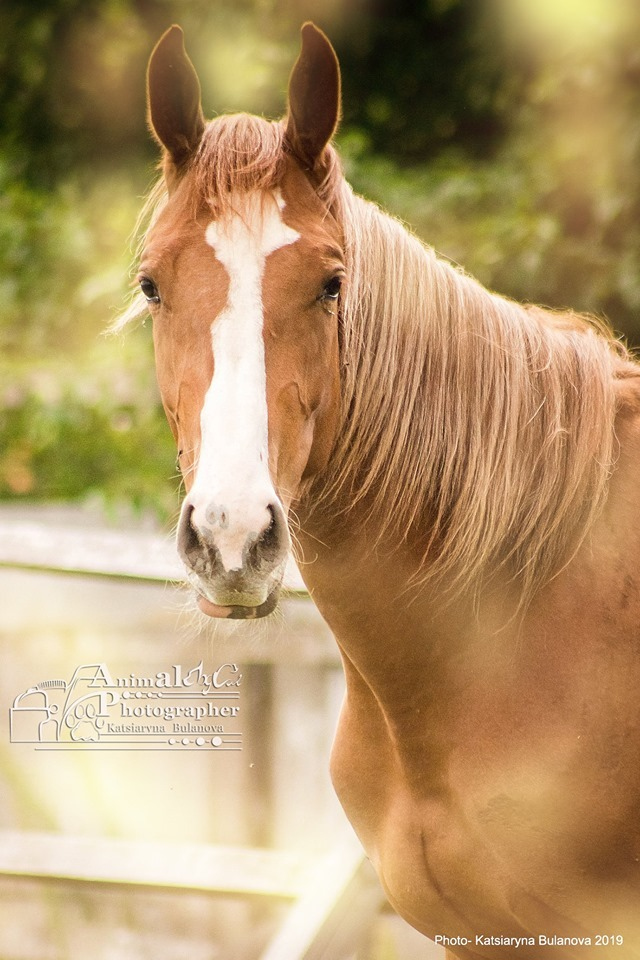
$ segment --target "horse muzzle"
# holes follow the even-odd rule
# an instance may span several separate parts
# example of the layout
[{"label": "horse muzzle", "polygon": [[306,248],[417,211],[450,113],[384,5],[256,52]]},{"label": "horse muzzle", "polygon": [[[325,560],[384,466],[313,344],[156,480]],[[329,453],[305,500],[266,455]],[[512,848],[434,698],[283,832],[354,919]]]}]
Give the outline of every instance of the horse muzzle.
[{"label": "horse muzzle", "polygon": [[221,511],[211,505],[200,509],[187,498],[183,504],[177,535],[178,550],[185,565],[188,578],[197,591],[199,608],[206,615],[219,618],[252,619],[266,616],[275,609],[290,547],[290,539],[285,515],[281,504],[275,499],[262,508],[258,507],[249,512],[241,509]]}]

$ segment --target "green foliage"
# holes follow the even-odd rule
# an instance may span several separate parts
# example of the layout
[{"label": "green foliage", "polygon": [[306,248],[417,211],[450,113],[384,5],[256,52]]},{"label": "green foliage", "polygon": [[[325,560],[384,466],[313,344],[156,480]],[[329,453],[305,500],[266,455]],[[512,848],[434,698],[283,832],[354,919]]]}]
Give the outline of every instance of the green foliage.
[{"label": "green foliage", "polygon": [[161,32],[174,20],[184,24],[191,55],[201,74],[205,111],[250,109],[277,116],[283,109],[287,73],[297,49],[299,22],[312,16],[333,37],[342,62],[345,114],[340,140],[347,175],[354,187],[406,221],[429,243],[489,287],[517,298],[603,314],[640,344],[640,62],[637,52],[640,6],[623,0],[588,0],[584,17],[567,22],[565,4],[520,0],[370,0],[366,3],[343,0],[139,0],[4,0],[0,7],[0,497],[98,498],[112,506],[123,500],[168,516],[177,504],[173,441],[155,387],[149,329],[131,330],[121,339],[101,335],[126,298],[130,237],[156,155],[144,123],[144,74],[148,52]]},{"label": "green foliage", "polygon": [[0,155],[0,355],[39,357],[54,352],[74,353],[91,343],[104,327],[109,311],[120,299],[128,267],[126,239],[135,221],[137,204],[128,174],[76,172],[51,191],[10,176],[8,162]]},{"label": "green foliage", "polygon": [[176,508],[175,449],[155,392],[149,344],[126,350],[113,341],[106,353],[112,356],[86,359],[83,369],[64,363],[37,365],[5,375],[0,393],[0,499],[22,496],[40,500],[92,499],[111,509],[126,503],[139,510],[150,510],[167,519]]},{"label": "green foliage", "polygon": [[122,502],[169,517],[177,506],[174,443],[163,414],[155,382],[150,328],[131,331],[126,338],[103,336],[114,313],[123,308],[127,295],[130,251],[127,244],[141,201],[135,194],[134,181],[143,179],[140,170],[115,174],[110,170],[76,170],[53,191],[5,176],[8,164],[0,162],[0,498],[27,497],[34,499],[97,499],[114,508]]},{"label": "green foliage", "polygon": [[[16,173],[31,182],[51,187],[71,167],[111,152],[134,154],[145,143],[145,130],[139,119],[144,116],[144,81],[145,57],[151,41],[143,19],[136,10],[137,4],[113,0],[38,0],[29,4],[8,0],[0,5],[0,148]],[[151,35],[157,31],[149,24]]]},{"label": "green foliage", "polygon": [[509,63],[505,38],[490,3],[479,3],[475,0],[432,0],[423,4],[412,0],[379,0],[350,10],[346,28],[337,36],[337,46],[348,94],[345,105],[345,124],[366,132],[373,151],[406,163],[423,163],[451,143],[471,156],[490,155],[501,141],[509,122],[509,113],[520,100],[524,82],[524,62]]}]

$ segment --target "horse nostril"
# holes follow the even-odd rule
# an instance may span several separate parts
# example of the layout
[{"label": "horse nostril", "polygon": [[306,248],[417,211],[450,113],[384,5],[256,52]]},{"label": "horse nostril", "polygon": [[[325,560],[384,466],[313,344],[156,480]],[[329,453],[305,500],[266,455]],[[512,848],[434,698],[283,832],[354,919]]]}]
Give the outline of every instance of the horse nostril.
[{"label": "horse nostril", "polygon": [[276,515],[273,507],[270,503],[267,507],[267,511],[270,515],[270,522],[262,534],[259,540],[264,550],[276,549],[278,537]]},{"label": "horse nostril", "polygon": [[282,510],[277,504],[269,504],[266,509],[270,519],[267,524],[251,546],[250,551],[250,560],[254,566],[269,563],[276,563],[279,559],[285,545],[284,541],[286,537],[286,524]]},{"label": "horse nostril", "polygon": [[185,502],[181,514],[178,527],[177,538],[178,550],[183,559],[187,559],[200,549],[200,542],[196,531],[192,523],[192,519],[194,508],[192,504]]}]

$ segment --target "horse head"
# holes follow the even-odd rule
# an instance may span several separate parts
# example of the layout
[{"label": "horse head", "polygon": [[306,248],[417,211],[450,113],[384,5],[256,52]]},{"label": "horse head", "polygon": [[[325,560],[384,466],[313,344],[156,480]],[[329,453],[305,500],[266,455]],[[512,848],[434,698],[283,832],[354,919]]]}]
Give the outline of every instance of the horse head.
[{"label": "horse head", "polygon": [[336,55],[324,34],[309,22],[302,29],[302,50],[290,76],[287,117],[275,123],[247,115],[221,116],[205,124],[197,74],[185,51],[181,28],[173,26],[163,35],[152,54],[148,70],[149,123],[161,147],[166,200],[146,237],[138,279],[152,316],[157,375],[164,407],[175,437],[186,491],[178,527],[178,547],[203,612],[211,616],[244,618],[266,615],[275,607],[290,547],[289,514],[302,488],[327,466],[339,416],[339,314],[344,265],[343,239],[330,185],[337,180],[337,162],[330,143],[340,115],[340,74]]}]

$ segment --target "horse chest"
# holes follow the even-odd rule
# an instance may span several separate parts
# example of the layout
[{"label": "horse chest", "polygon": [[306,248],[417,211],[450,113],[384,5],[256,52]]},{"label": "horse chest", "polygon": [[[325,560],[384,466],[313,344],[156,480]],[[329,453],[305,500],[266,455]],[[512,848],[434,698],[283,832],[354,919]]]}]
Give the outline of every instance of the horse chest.
[{"label": "horse chest", "polygon": [[[464,931],[473,939],[482,930],[488,937],[526,937],[544,932],[557,938],[596,936],[596,928],[618,923],[630,942],[636,937],[634,899],[640,886],[640,832],[628,809],[638,796],[638,756],[618,717],[611,718],[611,700],[616,689],[623,703],[629,698],[621,676],[601,697],[586,694],[576,681],[561,674],[550,653],[527,662],[528,686],[521,667],[510,669],[506,660],[481,674],[476,665],[457,672],[455,679],[429,676],[424,664],[407,659],[406,650],[364,676],[345,654],[348,693],[337,734],[332,763],[334,785],[346,811],[378,871],[393,907],[427,936]],[[581,956],[564,947],[544,949],[549,957]],[[539,947],[527,953],[526,943],[517,949],[520,956],[538,958]],[[477,956],[504,956],[504,950],[482,948]]]},{"label": "horse chest", "polygon": [[[435,765],[432,775],[416,772],[407,769],[406,758],[394,742],[386,720],[356,681],[343,711],[332,759],[332,774],[336,790],[379,875],[391,904],[407,921],[432,939],[440,935],[463,936],[470,941],[462,957],[501,957],[512,955],[502,947],[482,942],[475,950],[476,937],[520,939],[518,956],[539,960],[538,935],[567,939],[592,938],[589,957],[607,956],[594,948],[598,931],[615,926],[626,938],[628,952],[619,954],[627,960],[640,951],[634,900],[640,878],[632,853],[633,839],[625,833],[618,834],[596,806],[569,792],[562,798],[547,786],[562,767],[572,765],[568,742],[536,745],[526,759],[505,740],[500,755],[471,746],[469,752],[452,750],[445,763]],[[545,955],[558,960],[583,955],[570,945],[545,946]],[[592,850],[597,839],[601,863],[587,862],[584,851]],[[627,876],[619,876],[621,861],[627,860]],[[441,774],[445,766],[450,773],[447,782]],[[536,939],[535,948],[524,940]],[[619,875],[606,876],[609,868]]]},{"label": "horse chest", "polygon": [[337,734],[332,761],[332,774],[336,790],[378,873],[391,904],[410,923],[432,939],[443,934],[464,931],[472,938],[474,929],[522,935],[523,929],[509,906],[512,884],[508,871],[469,823],[457,798],[445,787],[440,766],[426,777],[422,763],[422,777],[413,776],[399,755],[384,719],[371,702],[367,704],[352,690],[352,697],[348,696]]}]

